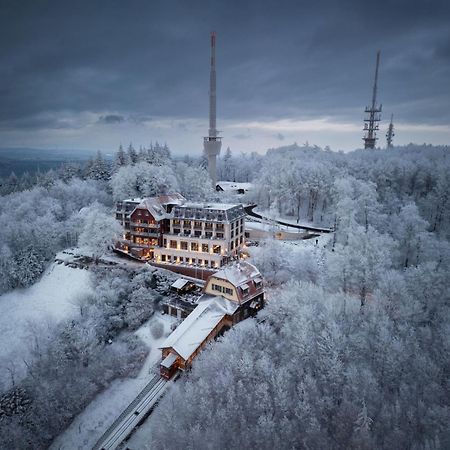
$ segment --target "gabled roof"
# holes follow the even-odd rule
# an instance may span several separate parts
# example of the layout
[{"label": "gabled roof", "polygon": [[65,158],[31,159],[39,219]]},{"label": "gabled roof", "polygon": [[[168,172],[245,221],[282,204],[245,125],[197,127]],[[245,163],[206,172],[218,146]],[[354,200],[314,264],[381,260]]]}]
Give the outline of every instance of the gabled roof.
[{"label": "gabled roof", "polygon": [[231,302],[223,298],[212,296],[209,298],[204,298],[192,312],[187,317],[167,338],[159,348],[171,348],[177,352],[185,361],[193,354],[222,319],[233,310],[234,306]]},{"label": "gabled roof", "polygon": [[167,194],[156,197],[150,197],[142,199],[141,201],[135,208],[131,213],[132,214],[138,209],[145,209],[149,211],[156,221],[171,217],[171,214],[168,213],[165,207],[168,205],[179,205],[183,204],[186,200],[181,194],[177,193],[170,193],[172,194]]},{"label": "gabled roof", "polygon": [[235,191],[242,190],[247,191],[252,189],[253,185],[252,183],[244,182],[237,182],[223,181],[219,181],[216,183],[216,187],[218,186],[224,191]]},{"label": "gabled roof", "polygon": [[178,278],[171,286],[172,288],[177,289],[182,289],[188,284],[193,282],[183,278]]},{"label": "gabled roof", "polygon": [[253,265],[245,261],[241,261],[239,262],[225,267],[211,276],[211,278],[216,278],[226,280],[228,281],[236,287],[245,284],[249,281],[257,277],[261,280],[261,275],[258,269]]}]

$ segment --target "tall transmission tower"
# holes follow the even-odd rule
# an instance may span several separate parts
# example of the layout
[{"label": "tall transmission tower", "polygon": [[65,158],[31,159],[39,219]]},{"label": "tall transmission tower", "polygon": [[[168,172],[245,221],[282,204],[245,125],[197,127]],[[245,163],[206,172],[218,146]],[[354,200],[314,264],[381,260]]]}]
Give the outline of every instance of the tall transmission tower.
[{"label": "tall transmission tower", "polygon": [[217,177],[216,160],[221,150],[222,138],[218,136],[218,132],[216,128],[216,79],[215,56],[216,32],[211,32],[211,52],[210,75],[209,106],[209,132],[207,137],[204,137],[204,151],[208,160],[208,170],[214,189],[217,182]]},{"label": "tall transmission tower", "polygon": [[395,136],[394,129],[393,118],[393,114],[391,114],[391,118],[387,133],[386,134],[387,148],[392,148],[393,146],[393,137]]},{"label": "tall transmission tower", "polygon": [[374,83],[373,88],[372,101],[371,106],[367,106],[365,109],[366,117],[364,120],[365,124],[364,125],[365,136],[363,137],[365,149],[371,149],[375,148],[376,140],[378,139],[376,136],[376,131],[378,131],[381,118],[382,105],[377,106],[376,100],[377,94],[378,73],[379,69],[380,55],[380,51],[377,52],[375,75]]}]

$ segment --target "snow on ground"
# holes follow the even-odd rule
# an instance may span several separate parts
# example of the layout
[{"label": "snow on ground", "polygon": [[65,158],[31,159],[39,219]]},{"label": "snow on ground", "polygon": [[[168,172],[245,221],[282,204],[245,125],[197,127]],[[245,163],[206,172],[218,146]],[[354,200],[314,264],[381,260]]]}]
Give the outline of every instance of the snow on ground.
[{"label": "snow on ground", "polygon": [[58,321],[70,316],[76,310],[78,298],[92,291],[89,272],[85,270],[72,268],[54,263],[47,270],[38,282],[28,288],[15,290],[0,296],[0,328],[2,335],[2,344],[0,348],[0,390],[8,389],[10,385],[10,376],[7,368],[14,366],[16,382],[25,375],[25,365],[23,361],[29,358],[30,328],[49,322]]},{"label": "snow on ground", "polygon": [[[92,448],[97,441],[106,430],[147,384],[154,374],[155,367],[161,358],[161,352],[158,348],[170,332],[170,326],[176,319],[167,315],[157,313],[135,332],[151,350],[137,378],[127,378],[115,381],[104,391],[95,397],[85,410],[77,416],[69,427],[54,441],[49,450],[81,450]],[[151,325],[156,321],[161,321],[164,325],[164,336],[158,339],[153,338],[151,331]]]},{"label": "snow on ground", "polygon": [[[270,232],[281,231],[279,230],[295,233],[304,233],[304,230],[300,230],[297,228],[279,224],[275,222],[270,222],[265,220],[257,221],[252,219],[251,221],[247,219],[245,225],[246,229],[255,229]],[[280,220],[282,219],[277,219]]]}]

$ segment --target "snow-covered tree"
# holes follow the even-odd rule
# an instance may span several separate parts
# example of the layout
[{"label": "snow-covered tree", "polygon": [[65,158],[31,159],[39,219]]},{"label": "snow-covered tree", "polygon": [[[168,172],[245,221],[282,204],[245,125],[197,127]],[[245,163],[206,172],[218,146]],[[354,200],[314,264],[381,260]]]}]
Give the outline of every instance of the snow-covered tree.
[{"label": "snow-covered tree", "polygon": [[83,227],[78,239],[78,245],[93,255],[94,259],[97,263],[101,256],[107,252],[121,236],[122,229],[118,222],[113,218],[111,214],[106,211],[98,204],[94,204],[80,212],[84,222]]}]

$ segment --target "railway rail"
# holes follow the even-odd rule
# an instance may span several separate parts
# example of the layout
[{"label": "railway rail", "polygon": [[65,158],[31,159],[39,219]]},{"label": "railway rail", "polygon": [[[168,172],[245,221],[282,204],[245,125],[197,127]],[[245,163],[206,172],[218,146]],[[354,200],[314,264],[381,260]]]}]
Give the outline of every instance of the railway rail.
[{"label": "railway rail", "polygon": [[102,435],[91,450],[115,450],[125,440],[126,440],[133,431],[151,412],[158,401],[164,395],[166,384],[170,382],[159,375],[155,375],[138,395]]}]

